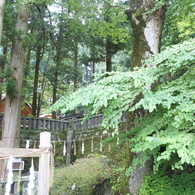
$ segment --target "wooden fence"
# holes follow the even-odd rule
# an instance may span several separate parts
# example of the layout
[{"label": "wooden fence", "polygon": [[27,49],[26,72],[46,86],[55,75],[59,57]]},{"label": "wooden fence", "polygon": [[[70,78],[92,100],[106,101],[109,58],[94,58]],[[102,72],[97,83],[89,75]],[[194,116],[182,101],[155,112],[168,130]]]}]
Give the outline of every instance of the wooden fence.
[{"label": "wooden fence", "polygon": [[[93,116],[84,122],[83,123],[83,118],[79,119],[72,118],[68,120],[59,120],[42,118],[28,117],[22,117],[21,120],[21,129],[24,130],[36,130],[55,131],[60,131],[69,129],[80,130],[94,129],[100,127],[104,118],[105,117],[101,114],[99,114]],[[120,122],[124,122],[126,117],[126,116],[125,112],[121,117]],[[0,127],[1,129],[2,119],[4,117],[0,116]]]},{"label": "wooden fence", "polygon": [[53,170],[52,163],[53,161],[51,153],[51,133],[49,132],[43,132],[41,133],[40,134],[40,142],[39,149],[34,149],[14,148],[1,148],[0,146],[0,159],[9,159],[10,156],[18,158],[21,157],[21,158],[34,157],[39,157],[39,165],[38,184],[38,195],[49,195],[49,189],[53,175],[52,176],[53,173],[52,168]]}]

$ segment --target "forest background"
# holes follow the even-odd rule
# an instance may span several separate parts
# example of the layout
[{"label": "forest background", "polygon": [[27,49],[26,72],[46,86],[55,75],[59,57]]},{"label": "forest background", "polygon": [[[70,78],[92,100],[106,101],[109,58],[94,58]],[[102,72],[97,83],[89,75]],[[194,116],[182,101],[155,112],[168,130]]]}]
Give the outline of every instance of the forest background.
[{"label": "forest background", "polygon": [[[122,135],[124,140],[130,139],[131,145],[131,153],[138,154],[136,158],[132,158],[132,165],[129,169],[129,172],[136,169],[137,164],[144,164],[147,160],[152,161],[154,173],[163,170],[175,170],[173,174],[193,173],[194,165],[194,113],[195,109],[194,102],[194,72],[195,44],[194,39],[195,33],[194,28],[195,24],[194,15],[195,3],[191,0],[176,1],[178,0],[167,1],[163,0],[155,1],[100,1],[96,0],[90,1],[76,1],[72,0],[66,1],[14,1],[8,0],[0,6],[2,12],[4,4],[4,16],[0,24],[2,29],[1,48],[1,96],[6,93],[7,106],[4,115],[4,124],[2,137],[8,138],[13,137],[6,143],[10,147],[16,147],[18,142],[12,138],[19,137],[20,113],[23,100],[32,103],[32,115],[37,116],[49,109],[54,104],[52,118],[60,116],[59,109],[63,112],[71,111],[73,114],[81,112],[81,108],[88,111],[88,117],[101,111],[106,117],[104,123],[105,129],[112,128],[118,131],[119,127],[118,119],[125,110],[129,113],[127,128],[127,133]],[[146,51],[139,49],[143,47],[139,41],[140,46],[136,53],[135,41],[137,37],[135,31],[136,25],[138,29],[137,34],[141,34],[146,25],[145,16],[149,18],[157,14],[159,10],[162,11],[160,16],[162,20],[162,31],[158,35],[157,52],[147,48],[150,54],[145,57]],[[106,73],[98,77],[94,73]],[[13,120],[9,121],[10,112]],[[161,50],[162,53],[152,56]],[[147,41],[153,40],[152,35]],[[135,56],[139,57],[135,61]]]}]

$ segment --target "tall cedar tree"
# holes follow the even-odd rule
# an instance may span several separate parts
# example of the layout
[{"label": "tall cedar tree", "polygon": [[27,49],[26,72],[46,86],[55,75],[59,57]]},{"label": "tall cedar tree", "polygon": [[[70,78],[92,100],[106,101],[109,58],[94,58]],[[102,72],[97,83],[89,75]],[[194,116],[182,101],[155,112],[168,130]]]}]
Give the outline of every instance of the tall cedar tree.
[{"label": "tall cedar tree", "polygon": [[1,0],[0,3],[0,45],[1,43],[2,30],[3,24],[3,12],[5,1],[6,0]]},{"label": "tall cedar tree", "polygon": [[20,8],[20,10],[17,15],[17,20],[15,28],[19,33],[19,31],[23,33],[20,38],[16,37],[12,45],[12,51],[11,56],[10,69],[14,72],[11,76],[13,81],[9,81],[16,87],[16,91],[11,92],[14,94],[6,94],[6,98],[4,115],[3,120],[3,127],[2,138],[4,142],[4,146],[7,147],[17,147],[18,145],[18,140],[20,131],[21,117],[21,113],[22,91],[23,73],[24,51],[22,43],[22,37],[26,34],[28,26],[28,19],[29,15],[25,4],[21,4],[22,8]]}]

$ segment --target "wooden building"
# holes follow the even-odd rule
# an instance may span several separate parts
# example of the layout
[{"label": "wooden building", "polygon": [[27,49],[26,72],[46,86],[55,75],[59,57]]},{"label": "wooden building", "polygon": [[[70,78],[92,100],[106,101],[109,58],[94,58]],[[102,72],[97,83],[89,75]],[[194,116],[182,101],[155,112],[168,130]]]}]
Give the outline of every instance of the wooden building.
[{"label": "wooden building", "polygon": [[[25,100],[22,105],[22,109],[21,114],[23,116],[31,116],[32,114],[32,108],[30,104],[28,104]],[[5,98],[3,98],[0,102],[0,114],[3,114],[4,113],[5,105]]]}]

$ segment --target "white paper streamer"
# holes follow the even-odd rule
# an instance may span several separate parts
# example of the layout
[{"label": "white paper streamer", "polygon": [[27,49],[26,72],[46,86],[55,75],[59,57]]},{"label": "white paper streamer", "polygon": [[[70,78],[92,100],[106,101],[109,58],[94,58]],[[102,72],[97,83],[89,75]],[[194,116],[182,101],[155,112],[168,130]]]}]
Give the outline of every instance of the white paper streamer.
[{"label": "white paper streamer", "polygon": [[66,141],[64,141],[63,154],[64,157],[66,154]]},{"label": "white paper streamer", "polygon": [[32,157],[31,164],[30,173],[29,177],[28,190],[28,195],[31,195],[32,194],[32,190],[34,187],[35,174],[34,173],[34,164],[33,159]]},{"label": "white paper streamer", "polygon": [[[119,136],[117,139],[117,147],[119,144]],[[117,136],[119,134],[117,131]]]},{"label": "white paper streamer", "polygon": [[92,136],[91,145],[91,152],[94,152],[94,145],[93,138]]},{"label": "white paper streamer", "polygon": [[100,146],[100,152],[102,152],[102,145],[101,140],[102,142],[102,137],[101,135]]},{"label": "white paper streamer", "polygon": [[26,149],[28,149],[30,145],[30,140],[26,140]]},{"label": "white paper streamer", "polygon": [[10,158],[8,162],[8,170],[9,170],[7,182],[6,187],[6,191],[5,195],[9,195],[10,194],[11,186],[11,185],[13,182],[12,178],[13,178],[12,166],[13,162],[13,158],[11,155]]},{"label": "white paper streamer", "polygon": [[82,148],[81,151],[82,149],[82,154],[84,154],[84,140],[82,140]]},{"label": "white paper streamer", "polygon": [[74,183],[71,188],[73,191],[76,187],[76,184]]},{"label": "white paper streamer", "polygon": [[119,138],[117,138],[117,147],[119,144]]}]

